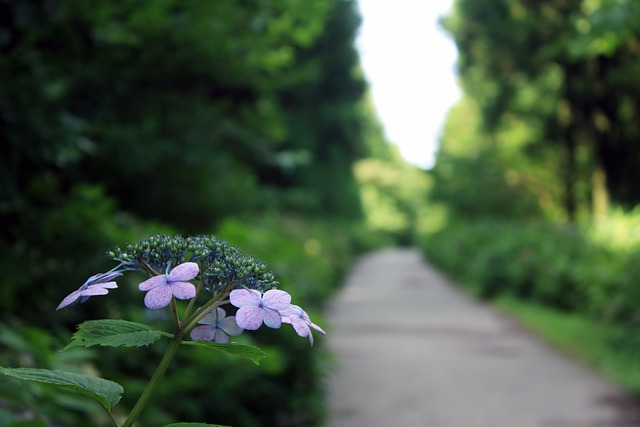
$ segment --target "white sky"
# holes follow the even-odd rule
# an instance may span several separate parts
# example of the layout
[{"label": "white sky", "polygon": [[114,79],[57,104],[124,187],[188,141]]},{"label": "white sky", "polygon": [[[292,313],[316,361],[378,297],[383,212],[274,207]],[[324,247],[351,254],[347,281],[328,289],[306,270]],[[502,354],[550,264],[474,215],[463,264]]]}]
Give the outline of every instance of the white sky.
[{"label": "white sky", "polygon": [[369,82],[375,107],[388,139],[397,146],[405,159],[424,168],[432,168],[440,130],[448,110],[460,96],[454,69],[457,53],[453,41],[438,27],[437,19],[451,9],[453,0],[358,0],[361,15],[363,19],[356,45],[360,53],[362,67]]}]

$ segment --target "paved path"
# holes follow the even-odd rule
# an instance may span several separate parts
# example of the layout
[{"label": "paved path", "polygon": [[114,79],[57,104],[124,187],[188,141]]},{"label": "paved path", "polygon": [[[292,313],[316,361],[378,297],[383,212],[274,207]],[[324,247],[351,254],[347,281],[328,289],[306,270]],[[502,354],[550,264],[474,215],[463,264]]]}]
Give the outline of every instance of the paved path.
[{"label": "paved path", "polygon": [[389,249],[366,255],[354,266],[343,289],[329,308],[329,346],[336,356],[335,370],[328,384],[330,415],[327,427],[621,427],[640,426],[640,419],[631,413],[629,401],[620,391],[579,364],[548,348],[503,315],[469,298],[451,285],[444,277],[423,261],[419,253],[408,249]]}]

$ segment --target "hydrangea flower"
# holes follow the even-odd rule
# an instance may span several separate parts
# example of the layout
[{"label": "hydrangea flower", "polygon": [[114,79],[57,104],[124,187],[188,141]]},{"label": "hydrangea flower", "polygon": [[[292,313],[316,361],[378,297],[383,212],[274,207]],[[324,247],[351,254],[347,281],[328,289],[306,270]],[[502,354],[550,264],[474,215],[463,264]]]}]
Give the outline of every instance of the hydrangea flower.
[{"label": "hydrangea flower", "polygon": [[262,295],[259,291],[251,289],[235,289],[230,294],[230,303],[239,309],[236,314],[236,319],[237,323],[241,328],[249,330],[257,330],[263,323],[270,328],[280,328],[282,321],[282,317],[281,312],[287,309],[290,305],[291,297],[288,293],[280,290],[269,290]]},{"label": "hydrangea flower", "polygon": [[298,335],[302,337],[308,337],[311,345],[313,345],[313,336],[311,331],[311,327],[324,335],[327,333],[317,325],[311,322],[310,318],[306,312],[301,307],[291,304],[286,310],[282,312],[282,322],[285,323],[291,324]]},{"label": "hydrangea flower", "polygon": [[158,309],[168,306],[172,297],[183,300],[194,298],[196,294],[196,289],[194,285],[188,282],[197,276],[199,272],[198,264],[193,262],[187,262],[178,265],[169,272],[164,274],[153,277],[139,284],[139,290],[144,291],[148,291],[144,299],[144,305],[150,309]]},{"label": "hydrangea flower", "polygon": [[201,319],[198,323],[204,325],[195,328],[191,331],[190,335],[193,340],[200,340],[213,341],[221,343],[226,343],[230,342],[230,336],[237,336],[241,334],[243,330],[237,323],[234,316],[226,317],[226,313],[224,309],[217,307]]},{"label": "hydrangea flower", "polygon": [[90,296],[104,295],[108,294],[109,289],[114,289],[118,287],[116,283],[112,280],[123,275],[119,272],[109,272],[105,273],[100,273],[92,276],[77,290],[65,297],[56,309],[57,311],[74,303],[80,298],[80,303],[84,303]]}]

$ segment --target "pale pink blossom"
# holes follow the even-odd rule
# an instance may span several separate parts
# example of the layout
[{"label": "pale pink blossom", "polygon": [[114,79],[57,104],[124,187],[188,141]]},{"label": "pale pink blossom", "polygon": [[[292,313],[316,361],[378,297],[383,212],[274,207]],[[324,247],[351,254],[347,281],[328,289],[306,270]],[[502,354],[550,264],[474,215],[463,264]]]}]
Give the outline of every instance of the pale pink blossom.
[{"label": "pale pink blossom", "polygon": [[197,276],[199,272],[198,264],[193,262],[187,262],[178,265],[169,272],[164,274],[153,277],[139,284],[139,290],[144,291],[148,291],[144,299],[144,304],[150,309],[159,309],[167,306],[171,301],[172,297],[183,300],[194,298],[196,294],[196,289],[194,285],[188,282]]}]

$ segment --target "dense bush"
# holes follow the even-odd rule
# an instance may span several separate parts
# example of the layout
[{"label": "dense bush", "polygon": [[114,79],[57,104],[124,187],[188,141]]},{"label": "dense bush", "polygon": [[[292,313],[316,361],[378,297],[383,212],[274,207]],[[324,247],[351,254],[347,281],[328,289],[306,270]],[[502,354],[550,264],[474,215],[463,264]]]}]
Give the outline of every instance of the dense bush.
[{"label": "dense bush", "polygon": [[[139,422],[140,426],[154,426],[179,420],[210,422],[247,427],[272,426],[312,426],[320,424],[324,415],[322,379],[328,361],[322,338],[318,337],[313,348],[290,328],[275,332],[264,328],[257,333],[244,333],[238,340],[244,343],[257,345],[267,353],[267,357],[258,367],[248,361],[194,348],[186,348],[179,351],[175,363],[164,378],[152,402],[145,410]],[[361,245],[355,243],[346,227],[291,218],[279,219],[274,218],[248,223],[228,219],[221,226],[217,235],[268,264],[278,277],[282,288],[290,292],[296,301],[305,307],[316,323],[325,325],[320,313],[324,303],[341,281],[342,275]],[[100,372],[102,376],[122,384],[126,391],[119,406],[123,412],[134,404],[162,354],[162,345],[141,350],[97,348],[81,354],[73,350],[58,352],[68,341],[70,331],[58,331],[58,336],[52,337],[51,331],[14,324],[14,328],[4,327],[0,329],[0,345],[4,350],[0,356],[0,365],[65,369],[83,373]],[[0,383],[0,425],[9,425],[21,418],[39,420],[34,426],[43,426],[57,422],[63,425],[85,425],[88,418],[92,425],[106,425],[99,411],[82,396],[72,393],[59,393],[56,389],[2,379]],[[136,290],[134,279],[106,298],[95,300],[58,314],[71,322],[93,318],[101,314],[149,322],[149,316],[158,314],[142,308],[142,294]],[[52,313],[58,301],[48,301]],[[160,316],[153,323],[164,321]]]},{"label": "dense bush", "polygon": [[[3,323],[0,333],[0,366],[63,368],[93,375],[95,371],[126,386],[122,408],[129,407],[149,375],[159,349],[118,354],[107,349],[93,349],[80,358],[74,351],[59,352],[79,321],[107,317],[141,319],[146,315],[135,277],[125,279],[110,297],[53,314],[57,303],[92,274],[113,267],[102,255],[113,245],[140,239],[153,232],[203,234],[212,230],[269,264],[283,283],[320,323],[319,310],[355,252],[375,242],[361,227],[346,226],[362,215],[351,163],[369,152],[362,129],[371,119],[360,109],[366,90],[353,42],[360,21],[353,2],[281,0],[266,2],[103,2],[95,6],[66,0],[46,2],[0,2],[0,142],[4,148],[0,170],[0,263],[3,273],[0,301]],[[140,425],[154,426],[180,418],[243,426],[312,426],[321,419],[319,379],[324,355],[321,339],[312,351],[292,333],[273,336],[267,332],[253,337],[270,355],[260,367],[188,350],[179,353],[180,368],[172,370]],[[103,425],[93,406],[79,395],[0,379],[0,426],[24,420],[32,425]],[[258,220],[266,211],[276,216],[286,211],[298,214],[299,220]],[[319,223],[316,218],[333,221],[333,225]],[[254,219],[243,223],[229,218]]]},{"label": "dense bush", "polygon": [[452,224],[426,239],[424,247],[429,259],[443,268],[482,297],[491,298],[500,295],[508,295],[536,302],[563,310],[577,311],[602,319],[630,324],[640,322],[640,266],[640,246],[615,247],[610,240],[593,238],[603,235],[604,223],[587,229],[575,226],[544,223],[504,222],[487,220]]}]

